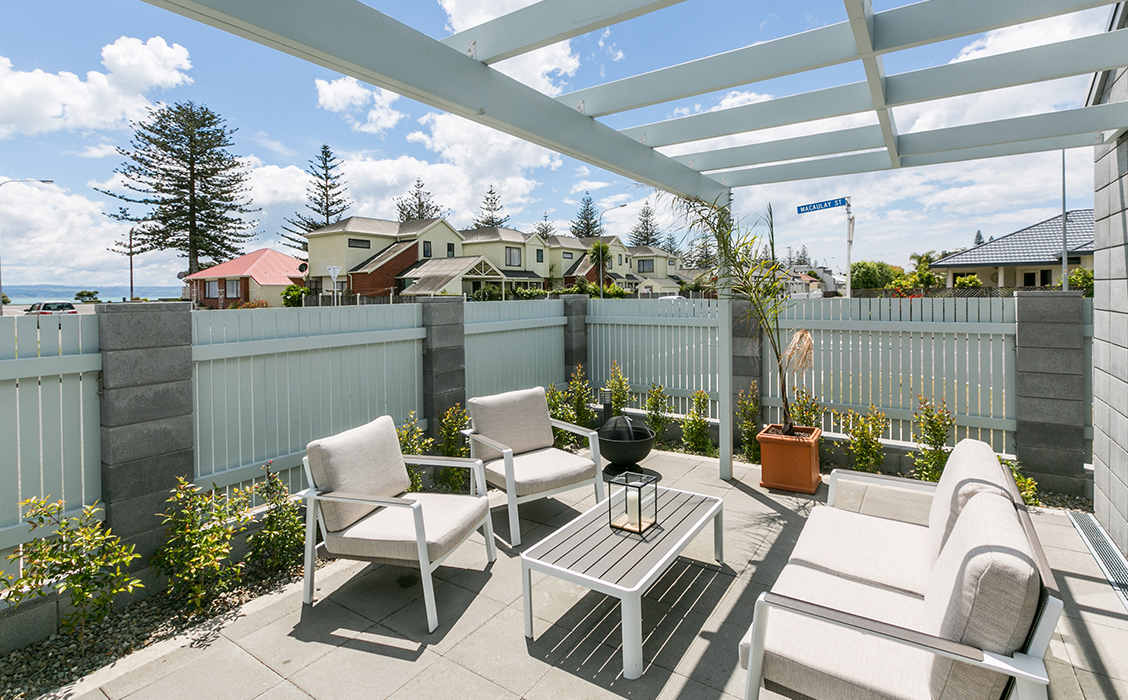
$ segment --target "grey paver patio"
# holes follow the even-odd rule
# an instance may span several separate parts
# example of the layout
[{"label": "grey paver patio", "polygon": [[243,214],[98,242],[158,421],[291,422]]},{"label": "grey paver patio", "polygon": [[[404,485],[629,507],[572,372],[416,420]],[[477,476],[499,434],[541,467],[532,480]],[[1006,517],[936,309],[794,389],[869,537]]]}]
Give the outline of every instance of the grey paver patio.
[{"label": "grey paver patio", "polygon": [[[494,525],[499,537],[498,560],[488,568],[480,534],[457,551],[435,575],[440,628],[427,634],[418,574],[408,569],[341,561],[320,570],[316,606],[303,608],[298,584],[248,603],[235,618],[138,652],[60,691],[54,696],[98,700],[204,698],[243,700],[430,698],[569,698],[721,699],[742,696],[744,676],[737,659],[737,643],[752,621],[752,602],[779,576],[810,510],[827,497],[825,485],[814,498],[761,490],[758,467],[737,465],[732,483],[718,479],[716,459],[657,452],[645,465],[664,474],[663,485],[722,496],[725,504],[725,566],[714,563],[710,524],[642,599],[645,671],[638,681],[622,679],[618,601],[555,578],[533,574],[535,640],[523,637],[519,553],[595,503],[590,490],[575,491],[566,498],[534,502],[520,507],[525,543],[516,550],[503,541],[508,530],[505,509],[494,509]],[[1065,599],[1065,611],[1047,656],[1051,699],[1128,697],[1128,614],[1067,518],[1059,512],[1038,510],[1034,522]],[[926,514],[915,493],[841,492],[839,505],[871,513]]]}]

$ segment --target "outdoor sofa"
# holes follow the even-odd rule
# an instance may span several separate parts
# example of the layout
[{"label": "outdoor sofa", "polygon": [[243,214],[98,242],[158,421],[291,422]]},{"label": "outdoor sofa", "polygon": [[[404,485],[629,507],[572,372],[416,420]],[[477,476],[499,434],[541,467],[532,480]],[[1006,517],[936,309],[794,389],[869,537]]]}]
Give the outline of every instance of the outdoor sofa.
[{"label": "outdoor sofa", "polygon": [[[755,699],[762,686],[791,698],[941,700],[995,700],[1011,693],[1021,700],[1046,697],[1048,679],[1043,659],[1062,609],[1061,598],[1010,471],[1001,465],[988,444],[964,439],[953,449],[939,483],[932,484],[892,477],[837,470],[831,476],[828,506],[815,507],[775,585],[756,600],[753,623],[739,646],[740,665],[747,670],[745,698]],[[847,481],[878,488],[888,486],[933,492],[927,526],[864,515],[834,507],[837,489]]]}]

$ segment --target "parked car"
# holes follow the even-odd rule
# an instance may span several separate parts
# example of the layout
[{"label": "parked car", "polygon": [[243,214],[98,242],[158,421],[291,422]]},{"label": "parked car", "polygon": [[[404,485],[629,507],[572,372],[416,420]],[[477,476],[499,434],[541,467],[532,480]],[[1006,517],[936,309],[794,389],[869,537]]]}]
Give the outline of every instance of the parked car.
[{"label": "parked car", "polygon": [[74,306],[71,302],[62,301],[52,302],[38,302],[31,305],[25,312],[28,315],[49,315],[76,314],[78,313]]}]

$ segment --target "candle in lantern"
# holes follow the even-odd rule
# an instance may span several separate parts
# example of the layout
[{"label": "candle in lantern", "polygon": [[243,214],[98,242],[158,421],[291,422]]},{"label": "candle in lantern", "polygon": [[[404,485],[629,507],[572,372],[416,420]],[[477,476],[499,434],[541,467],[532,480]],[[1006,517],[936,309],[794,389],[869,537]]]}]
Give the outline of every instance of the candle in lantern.
[{"label": "candle in lantern", "polygon": [[641,528],[641,514],[638,485],[641,485],[636,482],[629,484],[634,488],[627,488],[627,518],[630,525],[637,529]]}]

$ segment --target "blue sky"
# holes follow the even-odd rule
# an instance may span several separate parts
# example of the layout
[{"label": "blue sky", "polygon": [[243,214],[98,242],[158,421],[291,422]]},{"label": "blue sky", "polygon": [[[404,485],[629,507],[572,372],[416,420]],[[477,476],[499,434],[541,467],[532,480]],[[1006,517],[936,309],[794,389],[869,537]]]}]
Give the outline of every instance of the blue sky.
[{"label": "blue sky", "polygon": [[[0,250],[4,283],[12,284],[65,283],[85,286],[128,283],[127,260],[106,250],[126,229],[104,216],[118,204],[92,188],[119,187],[112,171],[123,162],[113,148],[129,144],[129,123],[157,103],[191,100],[209,106],[237,130],[232,151],[250,163],[253,202],[260,207],[258,237],[246,248],[278,247],[281,222],[304,205],[305,163],[326,142],[341,156],[355,215],[395,218],[393,197],[404,194],[419,175],[458,226],[468,225],[490,183],[496,186],[516,228],[529,230],[545,211],[558,228],[566,228],[587,188],[601,209],[627,203],[604,218],[609,231],[625,237],[651,192],[625,179],[134,0],[59,1],[0,5],[0,178],[53,178],[52,186],[9,185],[0,189]],[[812,256],[839,269],[845,265],[844,219],[841,210],[798,216],[797,204],[851,195],[857,219],[854,259],[882,259],[904,265],[912,252],[969,245],[977,229],[996,237],[1060,213],[1060,154],[1051,153],[735,190],[736,213],[749,223],[772,202],[781,246],[807,246]],[[498,68],[546,93],[554,95],[845,20],[842,2],[689,0],[664,10],[499,64]],[[1081,106],[1090,80],[1086,76],[899,109],[894,115],[901,133]],[[916,49],[887,57],[887,72],[894,73],[1100,32],[1109,11],[1100,9]],[[620,129],[685,114],[782,96],[863,79],[861,64],[851,64],[605,117],[603,122]],[[529,0],[418,0],[369,4],[426,34],[438,38],[527,4]],[[1069,208],[1092,207],[1092,152],[1081,148],[1068,154]],[[172,285],[185,264],[173,253],[150,253],[136,259],[138,284]],[[706,148],[875,122],[871,115],[858,116],[709,142]],[[664,225],[682,235],[671,215],[661,212]],[[906,3],[884,0],[873,3],[878,11]]]}]

